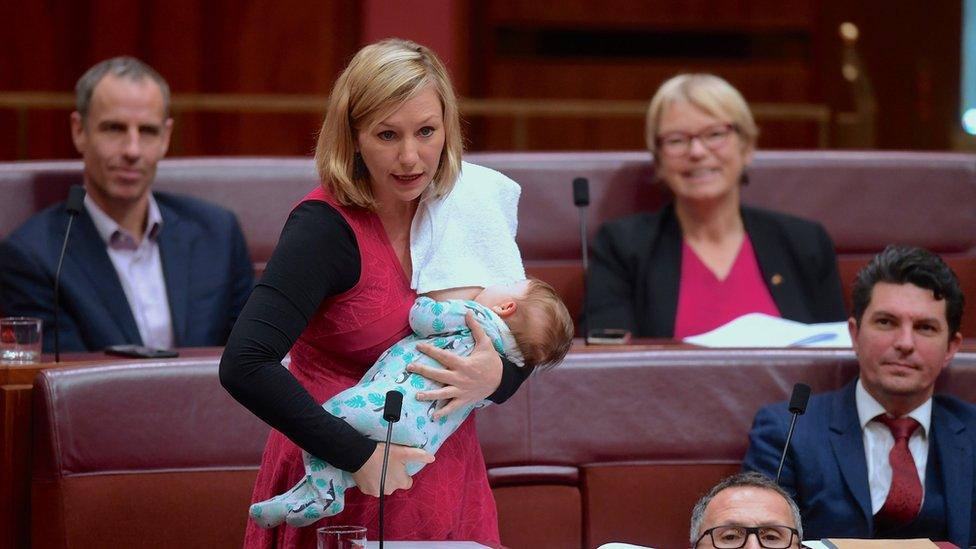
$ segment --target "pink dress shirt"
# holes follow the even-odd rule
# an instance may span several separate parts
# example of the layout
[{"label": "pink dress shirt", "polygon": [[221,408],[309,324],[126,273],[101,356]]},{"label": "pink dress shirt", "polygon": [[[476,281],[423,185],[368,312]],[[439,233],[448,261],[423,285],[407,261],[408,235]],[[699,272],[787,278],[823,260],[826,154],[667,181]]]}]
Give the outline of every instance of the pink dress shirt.
[{"label": "pink dress shirt", "polygon": [[138,243],[133,235],[123,229],[94,203],[87,195],[84,204],[99,234],[107,246],[107,252],[117,274],[142,340],[144,346],[166,349],[173,347],[173,331],[166,287],[157,237],[162,227],[162,218],[157,204],[150,193],[148,216],[145,234]]},{"label": "pink dress shirt", "polygon": [[707,332],[723,325],[745,314],[757,312],[779,317],[780,313],[764,281],[750,239],[746,234],[731,270],[723,281],[718,279],[686,242],[682,242],[681,269],[678,301],[675,324],[674,337],[678,339]]}]

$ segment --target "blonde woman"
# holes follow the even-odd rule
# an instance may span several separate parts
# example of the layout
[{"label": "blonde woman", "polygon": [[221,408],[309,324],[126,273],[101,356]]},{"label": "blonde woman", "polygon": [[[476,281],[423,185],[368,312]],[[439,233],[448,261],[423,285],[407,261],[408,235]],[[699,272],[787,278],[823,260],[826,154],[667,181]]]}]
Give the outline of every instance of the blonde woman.
[{"label": "blonde woman", "polygon": [[[351,474],[357,487],[346,493],[343,514],[321,520],[316,527],[338,522],[368,526],[370,538],[376,538],[378,495],[383,448],[322,408],[320,403],[355,384],[382,352],[409,333],[408,314],[417,294],[411,288],[410,230],[421,199],[442,196],[449,192],[460,171],[462,149],[456,99],[444,66],[429,49],[406,40],[390,39],[362,48],[336,81],[318,141],[315,160],[323,186],[309,194],[291,214],[261,282],[256,287],[232,333],[221,362],[221,381],[231,394],[272,427],[252,497],[256,503],[289,489],[305,475],[302,449]],[[465,539],[498,544],[497,514],[471,415],[433,456],[420,449],[391,445],[387,483],[386,538],[405,540]],[[468,321],[477,344],[467,358],[434,347],[420,349],[446,367],[443,371],[410,365],[409,369],[445,386],[418,394],[421,400],[449,402],[435,414],[440,416],[485,398],[501,403],[516,391],[527,372],[500,358],[475,320]],[[246,547],[315,547],[314,528],[279,527],[264,531],[249,521]],[[412,479],[406,472],[407,461],[430,464]],[[289,351],[292,359],[288,371],[279,364]]]},{"label": "blonde woman", "polygon": [[755,151],[758,130],[748,106],[739,92],[722,78],[708,74],[681,74],[663,83],[650,102],[646,123],[646,142],[655,162],[657,174],[673,195],[673,201],[658,212],[644,213],[605,223],[594,240],[586,311],[589,328],[623,328],[640,337],[679,338],[706,332],[746,313],[759,312],[803,322],[841,321],[846,318],[833,244],[821,224],[788,215],[741,205],[740,186],[746,182],[745,171]]}]

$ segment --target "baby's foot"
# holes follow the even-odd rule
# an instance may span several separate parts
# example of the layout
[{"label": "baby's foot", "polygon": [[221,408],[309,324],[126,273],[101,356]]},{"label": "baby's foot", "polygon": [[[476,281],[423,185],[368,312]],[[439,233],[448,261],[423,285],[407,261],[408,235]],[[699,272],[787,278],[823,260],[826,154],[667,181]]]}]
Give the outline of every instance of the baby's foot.
[{"label": "baby's foot", "polygon": [[314,495],[306,504],[292,507],[285,516],[285,520],[290,526],[297,527],[307,526],[326,516],[331,516],[339,513],[343,509],[342,494],[337,495],[333,480],[316,479],[312,481],[310,477],[309,484]]},{"label": "baby's foot", "polygon": [[281,500],[282,496],[280,495],[264,501],[252,504],[249,509],[249,517],[259,526],[266,529],[275,527],[283,522],[286,514],[290,507]]},{"label": "baby's foot", "polygon": [[289,512],[293,509],[305,506],[310,502],[314,502],[315,494],[311,487],[311,479],[307,476],[287,492],[266,500],[250,505],[249,515],[261,528],[272,528],[284,522]]}]

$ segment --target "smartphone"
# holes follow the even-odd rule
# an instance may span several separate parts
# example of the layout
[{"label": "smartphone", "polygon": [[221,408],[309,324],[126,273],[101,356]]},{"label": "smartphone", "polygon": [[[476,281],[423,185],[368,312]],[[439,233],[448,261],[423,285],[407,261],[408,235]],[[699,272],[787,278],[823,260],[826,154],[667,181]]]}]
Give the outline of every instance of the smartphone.
[{"label": "smartphone", "polygon": [[595,329],[590,331],[586,339],[588,344],[621,345],[629,343],[632,334],[627,330],[619,329]]},{"label": "smartphone", "polygon": [[178,357],[178,352],[174,350],[153,348],[142,346],[125,344],[127,345],[115,345],[105,348],[105,353],[109,355],[138,358],[171,358]]}]

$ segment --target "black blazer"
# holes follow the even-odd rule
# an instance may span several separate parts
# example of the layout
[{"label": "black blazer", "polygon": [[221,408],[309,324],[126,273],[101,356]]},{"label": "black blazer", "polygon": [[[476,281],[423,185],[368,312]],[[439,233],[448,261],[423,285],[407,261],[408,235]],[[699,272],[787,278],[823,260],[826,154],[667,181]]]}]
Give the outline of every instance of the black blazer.
[{"label": "black blazer", "polygon": [[[656,212],[638,214],[605,223],[600,229],[592,245],[592,260],[589,268],[585,314],[587,328],[621,328],[629,330],[637,337],[673,338],[680,279],[682,234],[672,203]],[[763,278],[777,307],[784,318],[806,323],[840,321],[847,319],[833,244],[821,224],[777,212],[742,206],[741,211],[745,230],[751,240]]]},{"label": "black blazer", "polygon": [[[239,223],[232,212],[194,198],[164,193],[154,193],[163,221],[158,242],[173,327],[174,347],[223,346],[253,286],[253,268]],[[64,259],[60,283],[60,342],[62,351],[100,351],[108,345],[143,343],[120,281],[102,240],[86,209],[82,210],[75,223]],[[53,351],[53,282],[67,218],[63,202],[36,214],[0,244],[0,309],[7,315],[40,317],[43,321],[43,345],[45,352]]]}]

